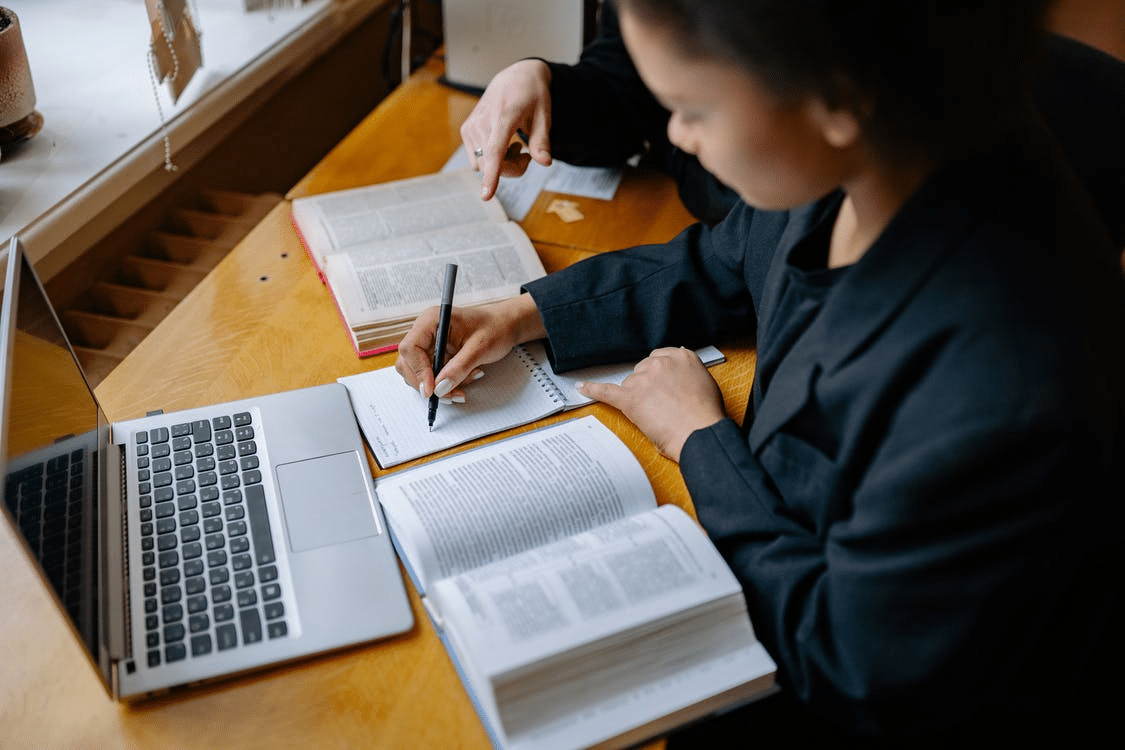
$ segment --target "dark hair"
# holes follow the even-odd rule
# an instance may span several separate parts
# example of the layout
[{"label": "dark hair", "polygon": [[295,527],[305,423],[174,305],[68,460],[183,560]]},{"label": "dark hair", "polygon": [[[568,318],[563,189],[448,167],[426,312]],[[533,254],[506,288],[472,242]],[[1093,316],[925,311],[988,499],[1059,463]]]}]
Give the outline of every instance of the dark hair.
[{"label": "dark hair", "polygon": [[849,107],[862,118],[868,138],[891,151],[921,148],[936,152],[960,147],[1003,118],[1024,91],[1026,74],[1043,35],[1044,18],[1051,0],[614,0],[620,8],[644,21],[671,29],[685,54],[728,61],[749,71],[775,93],[784,96],[818,95],[831,105]]}]

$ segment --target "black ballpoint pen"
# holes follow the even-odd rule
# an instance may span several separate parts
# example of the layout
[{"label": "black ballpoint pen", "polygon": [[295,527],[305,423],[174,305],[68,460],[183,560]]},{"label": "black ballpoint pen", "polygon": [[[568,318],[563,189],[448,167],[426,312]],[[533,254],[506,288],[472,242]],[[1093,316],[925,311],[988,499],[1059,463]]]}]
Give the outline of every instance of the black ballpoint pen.
[{"label": "black ballpoint pen", "polygon": [[[458,268],[456,264],[448,263],[445,269],[445,274],[433,359],[433,373],[435,377],[435,389],[436,387],[436,376],[444,365],[456,277]],[[432,432],[439,400],[438,396],[430,395],[428,407],[428,429]]]}]

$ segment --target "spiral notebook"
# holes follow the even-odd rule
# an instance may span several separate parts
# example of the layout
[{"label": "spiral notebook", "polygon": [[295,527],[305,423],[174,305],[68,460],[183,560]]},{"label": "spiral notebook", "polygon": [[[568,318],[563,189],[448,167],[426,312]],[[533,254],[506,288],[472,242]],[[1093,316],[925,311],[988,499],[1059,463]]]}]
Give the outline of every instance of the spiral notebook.
[{"label": "spiral notebook", "polygon": [[[532,342],[515,348],[509,356],[484,368],[486,376],[466,387],[467,401],[463,404],[443,404],[438,410],[433,431],[428,429],[426,401],[416,390],[407,385],[392,366],[338,379],[347,389],[358,423],[379,465],[386,468],[592,402],[577,390],[576,383],[584,381],[621,383],[632,371],[633,364],[601,366],[572,371],[562,375],[554,373],[541,342]],[[709,366],[724,361],[724,355],[714,346],[696,350],[704,364]]]}]

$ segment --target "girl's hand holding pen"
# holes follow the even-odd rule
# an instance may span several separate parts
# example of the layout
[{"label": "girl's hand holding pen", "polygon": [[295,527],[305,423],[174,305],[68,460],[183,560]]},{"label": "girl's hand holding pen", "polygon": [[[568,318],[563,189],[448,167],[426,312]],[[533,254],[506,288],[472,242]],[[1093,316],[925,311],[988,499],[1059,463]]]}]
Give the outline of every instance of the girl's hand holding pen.
[{"label": "girl's hand holding pen", "polygon": [[518,344],[544,337],[545,331],[531,295],[523,294],[513,299],[478,307],[454,307],[451,314],[444,367],[435,379],[432,368],[439,314],[438,306],[430,307],[420,315],[399,345],[395,369],[407,383],[427,398],[432,394],[457,401],[465,398],[463,386],[483,375],[483,366],[503,358]]}]

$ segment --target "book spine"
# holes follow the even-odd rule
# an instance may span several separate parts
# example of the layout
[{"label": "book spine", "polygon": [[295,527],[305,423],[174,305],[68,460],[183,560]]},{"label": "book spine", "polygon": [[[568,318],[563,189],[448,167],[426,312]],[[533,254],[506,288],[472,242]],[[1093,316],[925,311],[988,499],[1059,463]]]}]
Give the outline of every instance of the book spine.
[{"label": "book spine", "polygon": [[556,405],[565,406],[567,402],[565,395],[555,382],[539,363],[523,345],[515,347],[514,354],[522,365],[526,367],[530,372],[534,381],[550,398]]}]

